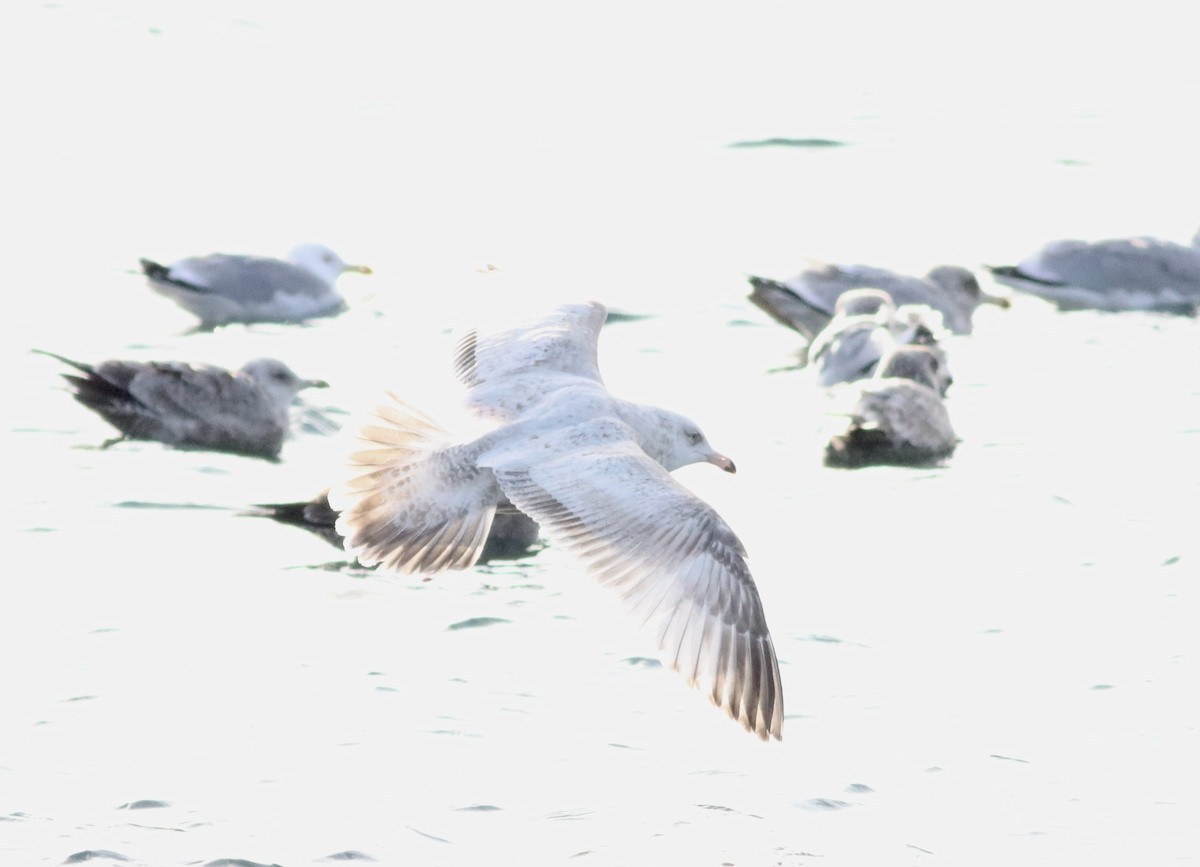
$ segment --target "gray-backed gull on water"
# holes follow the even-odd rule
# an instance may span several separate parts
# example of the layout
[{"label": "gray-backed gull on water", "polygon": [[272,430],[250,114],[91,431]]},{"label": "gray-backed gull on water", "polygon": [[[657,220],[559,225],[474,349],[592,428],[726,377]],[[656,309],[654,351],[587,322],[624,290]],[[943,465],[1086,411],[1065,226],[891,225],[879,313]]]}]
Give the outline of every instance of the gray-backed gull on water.
[{"label": "gray-backed gull on water", "polygon": [[[242,515],[269,518],[279,523],[302,528],[318,536],[340,550],[344,550],[344,540],[336,528],[337,512],[330,506],[327,489],[309,500],[279,503],[257,504]],[[504,501],[499,505],[478,562],[487,562],[493,560],[514,559],[528,554],[536,543],[539,535],[539,526],[525,514],[515,510]]]},{"label": "gray-backed gull on water", "polygon": [[1055,303],[1060,309],[1153,310],[1194,315],[1200,305],[1200,247],[1147,237],[1135,237],[1096,241],[1062,240],[1049,243],[1016,265],[990,266],[989,270],[997,281]]},{"label": "gray-backed gull on water", "polygon": [[[815,371],[818,385],[825,387],[872,377],[882,358],[893,348],[902,345],[924,345],[937,354],[944,369],[947,362],[938,341],[944,334],[940,314],[925,305],[904,305],[898,308],[886,291],[875,289],[851,289],[837,298],[833,320],[812,340],[807,349],[807,362]],[[948,370],[943,386],[950,386]]]},{"label": "gray-backed gull on water", "polygon": [[958,441],[939,390],[944,375],[937,355],[925,346],[901,346],[892,350],[881,363],[874,377],[846,387],[846,394],[853,396],[853,404],[844,415],[849,419],[845,429],[830,438],[825,451],[825,464],[832,467],[853,468],[882,464],[899,465],[926,465],[936,463],[952,454]]},{"label": "gray-backed gull on water", "polygon": [[290,323],[334,315],[345,310],[345,301],[334,285],[338,277],[348,271],[370,274],[372,270],[366,266],[346,264],[333,250],[318,244],[304,244],[293,249],[286,260],[255,256],[214,253],[206,256],[185,258],[168,266],[146,259],[140,262],[151,287],[198,317],[204,329],[233,322],[249,323],[262,322]]},{"label": "gray-backed gull on water", "polygon": [[942,265],[934,268],[924,277],[910,276],[879,268],[856,264],[814,263],[785,282],[754,276],[748,278],[753,288],[750,300],[778,321],[798,331],[810,340],[830,322],[838,297],[848,290],[862,288],[882,289],[891,296],[896,305],[923,304],[941,313],[945,327],[954,334],[971,334],[973,313],[980,304],[992,304],[1002,307],[1010,306],[1008,299],[983,292],[972,272],[960,266]]},{"label": "gray-backed gull on water", "polygon": [[326,382],[299,378],[285,363],[273,358],[254,359],[235,372],[212,366],[180,363],[109,360],[93,365],[37,350],[74,368],[78,374],[62,374],[71,386],[76,400],[101,415],[123,435],[107,444],[124,439],[158,441],[177,448],[220,451],[272,459],[277,458],[289,429],[289,407],[301,389],[326,386]]}]

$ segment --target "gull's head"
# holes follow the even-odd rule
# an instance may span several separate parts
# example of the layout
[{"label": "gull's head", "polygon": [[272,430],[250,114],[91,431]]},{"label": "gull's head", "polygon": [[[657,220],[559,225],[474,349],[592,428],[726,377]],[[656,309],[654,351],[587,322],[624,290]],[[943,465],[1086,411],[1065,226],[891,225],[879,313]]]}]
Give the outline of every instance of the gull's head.
[{"label": "gull's head", "polygon": [[328,383],[321,380],[305,379],[298,376],[283,362],[273,358],[259,358],[248,362],[241,367],[240,373],[260,386],[278,402],[284,405],[289,404],[302,389],[313,387],[327,387]]},{"label": "gull's head", "polygon": [[900,344],[913,344],[928,345],[937,343],[948,335],[944,322],[944,316],[940,311],[923,304],[906,304],[898,307],[888,324],[889,330]]},{"label": "gull's head", "polygon": [[875,378],[901,378],[908,379],[926,386],[944,396],[952,383],[953,379],[945,362],[945,357],[940,347],[936,345],[909,345],[895,347],[881,359],[875,374]]},{"label": "gull's head", "polygon": [[713,448],[697,424],[684,416],[664,411],[663,423],[653,444],[653,451],[649,448],[645,450],[669,471],[694,463],[708,462],[729,473],[736,472],[735,464],[731,459]]},{"label": "gull's head", "polygon": [[927,279],[951,293],[969,298],[975,306],[985,303],[991,304],[1007,309],[1011,303],[1006,297],[990,294],[981,288],[975,275],[969,269],[955,265],[940,265],[927,272]]},{"label": "gull's head", "polygon": [[316,275],[331,284],[344,272],[351,271],[366,274],[373,273],[368,266],[347,264],[335,251],[323,245],[312,243],[307,243],[298,246],[291,251],[289,258],[293,263]]}]

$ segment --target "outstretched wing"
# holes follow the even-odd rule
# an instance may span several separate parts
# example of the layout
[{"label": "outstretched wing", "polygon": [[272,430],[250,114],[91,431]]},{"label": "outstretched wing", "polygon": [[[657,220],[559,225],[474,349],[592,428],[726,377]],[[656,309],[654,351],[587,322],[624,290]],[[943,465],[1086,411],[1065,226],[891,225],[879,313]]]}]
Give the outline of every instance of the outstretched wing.
[{"label": "outstretched wing", "polygon": [[482,454],[478,463],[489,466],[512,503],[539,522],[553,541],[577,555],[600,582],[619,592],[629,610],[656,639],[664,661],[750,731],[765,739],[782,737],[783,701],[779,669],[758,592],[748,569],[741,543],[719,514],[677,482],[633,442],[626,427],[615,420],[562,429],[525,447]]},{"label": "outstretched wing", "polygon": [[594,302],[589,304],[562,306],[552,314],[497,333],[485,334],[473,329],[465,334],[456,345],[454,360],[455,374],[468,387],[467,404],[481,416],[500,421],[513,420],[526,408],[554,390],[558,383],[577,382],[580,378],[602,384],[597,357],[598,336],[607,316],[604,306]]}]

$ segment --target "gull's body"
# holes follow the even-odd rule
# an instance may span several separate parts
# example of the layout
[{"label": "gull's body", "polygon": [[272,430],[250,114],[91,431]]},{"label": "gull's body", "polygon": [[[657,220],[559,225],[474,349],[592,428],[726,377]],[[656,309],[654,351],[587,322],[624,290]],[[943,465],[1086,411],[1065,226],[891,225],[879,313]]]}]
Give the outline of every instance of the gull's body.
[{"label": "gull's body", "polygon": [[220,451],[272,459],[277,457],[289,430],[289,407],[300,389],[326,385],[321,381],[301,379],[278,359],[254,359],[235,372],[216,367],[170,362],[142,362],[111,360],[92,365],[45,353],[71,366],[83,375],[63,374],[78,401],[98,413],[121,432],[121,439],[158,441],[177,448]]},{"label": "gull's body", "polygon": [[836,301],[847,290],[866,288],[880,289],[889,294],[896,305],[925,305],[939,312],[947,329],[954,334],[970,334],[973,326],[973,315],[979,304],[988,303],[1007,308],[1009,301],[982,291],[974,275],[967,269],[952,265],[937,266],[924,277],[909,276],[878,268],[854,264],[815,263],[785,282],[758,277],[749,278],[753,289],[750,300],[778,321],[795,329],[811,341],[834,317]]},{"label": "gull's body", "polygon": [[150,286],[201,319],[201,327],[209,328],[233,322],[251,323],[266,322],[290,323],[334,315],[344,310],[345,302],[335,285],[337,278],[347,271],[371,273],[367,266],[349,265],[328,247],[306,243],[295,248],[286,260],[254,256],[219,254],[186,258],[167,267],[147,259],[140,260]]},{"label": "gull's body", "polygon": [[1053,302],[1061,309],[1150,310],[1194,315],[1200,305],[1200,248],[1152,238],[1139,237],[1111,239],[1093,242],[1066,240],[1051,242],[1015,266],[997,266],[989,268],[997,281]]},{"label": "gull's body", "polygon": [[870,376],[884,352],[892,345],[892,337],[886,326],[895,313],[895,305],[889,294],[881,290],[869,289],[855,289],[845,293],[837,299],[833,316],[827,325],[813,337],[807,348],[807,363],[815,370],[818,385],[825,387],[842,382],[848,382]]},{"label": "gull's body", "polygon": [[778,665],[760,601],[740,541],[715,511],[668,475],[674,468],[704,460],[732,473],[734,463],[713,449],[693,422],[675,413],[618,399],[605,389],[598,370],[597,339],[606,314],[601,304],[565,306],[529,325],[487,336],[471,332],[459,343],[454,366],[467,391],[467,406],[495,427],[475,439],[456,443],[441,427],[392,397],[361,430],[362,450],[351,457],[357,476],[331,491],[331,503],[341,514],[336,526],[360,561],[413,574],[469,567],[477,558],[501,496],[538,523],[552,543],[573,552],[602,584],[613,587],[656,639],[665,661],[748,729],[763,738],[781,737],[783,708]]},{"label": "gull's body", "polygon": [[902,465],[926,465],[936,463],[952,454],[958,442],[940,393],[945,374],[936,354],[928,347],[911,346],[894,348],[881,363],[875,377],[855,385],[857,397],[846,416],[850,419],[845,430],[831,437],[825,452],[825,463],[831,467],[852,468],[881,464]]},{"label": "gull's body", "polygon": [[807,349],[807,362],[815,371],[818,385],[825,387],[872,377],[881,359],[894,347],[902,345],[926,345],[938,353],[944,366],[945,358],[937,342],[942,331],[939,314],[924,305],[904,305],[898,309],[888,293],[875,289],[852,289],[842,294],[835,303],[834,316],[826,327],[815,336]]}]

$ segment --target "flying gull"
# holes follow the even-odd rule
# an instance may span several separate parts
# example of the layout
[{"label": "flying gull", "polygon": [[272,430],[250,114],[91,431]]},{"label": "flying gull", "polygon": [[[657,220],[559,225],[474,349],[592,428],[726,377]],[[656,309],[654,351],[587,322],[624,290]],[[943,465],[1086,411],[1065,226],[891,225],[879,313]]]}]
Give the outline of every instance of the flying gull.
[{"label": "flying gull", "polygon": [[492,429],[469,441],[454,441],[441,426],[390,394],[359,433],[361,449],[351,456],[354,477],[329,493],[347,547],[365,565],[377,563],[403,573],[431,573],[468,567],[477,560],[501,497],[539,523],[551,542],[575,554],[601,584],[613,588],[656,641],[666,663],[762,740],[782,736],[783,698],[776,655],[742,543],[715,510],[669,476],[672,469],[703,461],[733,473],[733,461],[714,450],[695,423],[671,411],[614,398],[604,387],[598,367],[597,340],[607,312],[600,303],[562,306],[537,321],[491,335],[470,331],[457,345],[454,370],[467,388],[467,406]]},{"label": "flying gull", "polygon": [[203,329],[233,322],[249,323],[262,322],[291,323],[338,314],[345,309],[345,301],[335,288],[335,281],[344,272],[372,273],[368,266],[346,264],[332,249],[316,244],[303,244],[293,249],[286,260],[245,255],[213,254],[182,259],[168,267],[148,259],[140,260],[150,286],[200,318]]},{"label": "flying gull", "polygon": [[302,388],[326,386],[323,381],[302,379],[282,362],[271,358],[252,359],[235,372],[216,367],[172,362],[145,362],[110,360],[93,366],[52,353],[35,350],[65,363],[83,374],[62,374],[72,387],[76,400],[98,413],[122,433],[105,446],[127,439],[160,441],[176,448],[219,451],[271,459],[278,457],[289,428],[289,406]]}]

